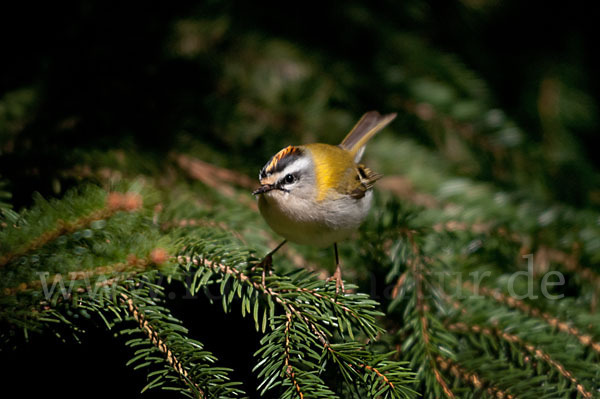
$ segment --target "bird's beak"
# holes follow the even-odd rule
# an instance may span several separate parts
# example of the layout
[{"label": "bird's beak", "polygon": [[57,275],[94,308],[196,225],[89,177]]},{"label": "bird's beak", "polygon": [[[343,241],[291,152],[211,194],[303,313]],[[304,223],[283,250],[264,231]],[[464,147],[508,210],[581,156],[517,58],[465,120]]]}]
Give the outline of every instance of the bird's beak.
[{"label": "bird's beak", "polygon": [[275,189],[275,186],[271,184],[263,184],[263,185],[253,192],[252,194],[255,195],[263,194],[272,190]]}]

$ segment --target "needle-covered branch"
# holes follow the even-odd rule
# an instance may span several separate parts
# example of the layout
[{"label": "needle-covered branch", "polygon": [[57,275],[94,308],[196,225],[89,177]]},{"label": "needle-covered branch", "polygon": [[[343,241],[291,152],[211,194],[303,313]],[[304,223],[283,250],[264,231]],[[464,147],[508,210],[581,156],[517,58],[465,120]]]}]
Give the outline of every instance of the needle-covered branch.
[{"label": "needle-covered branch", "polygon": [[262,382],[259,389],[264,392],[281,386],[283,397],[304,397],[327,398],[338,397],[327,376],[340,374],[349,386],[355,386],[368,397],[395,398],[413,397],[414,392],[406,386],[412,381],[412,373],[406,369],[404,363],[391,361],[388,355],[375,355],[368,345],[357,343],[356,336],[373,342],[383,331],[375,319],[383,314],[376,309],[377,303],[362,294],[350,293],[343,295],[336,295],[334,286],[304,271],[282,276],[274,274],[266,278],[266,284],[262,285],[260,273],[251,274],[250,265],[241,252],[222,249],[217,253],[212,253],[213,243],[201,240],[197,241],[187,238],[185,253],[179,256],[178,260],[187,273],[193,273],[188,287],[192,294],[211,284],[220,285],[223,307],[229,311],[236,298],[241,304],[243,314],[252,312],[257,328],[267,332],[256,355],[261,359],[255,368]]}]

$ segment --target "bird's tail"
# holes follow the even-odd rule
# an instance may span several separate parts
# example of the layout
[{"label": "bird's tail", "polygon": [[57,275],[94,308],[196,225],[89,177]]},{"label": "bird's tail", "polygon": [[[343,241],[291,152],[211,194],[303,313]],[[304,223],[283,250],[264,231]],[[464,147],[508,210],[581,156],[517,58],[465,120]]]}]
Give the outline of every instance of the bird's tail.
[{"label": "bird's tail", "polygon": [[386,126],[395,118],[397,114],[393,113],[385,115],[381,115],[376,111],[369,111],[363,115],[353,128],[339,145],[342,148],[350,152],[357,163],[361,158],[366,144],[375,134]]}]

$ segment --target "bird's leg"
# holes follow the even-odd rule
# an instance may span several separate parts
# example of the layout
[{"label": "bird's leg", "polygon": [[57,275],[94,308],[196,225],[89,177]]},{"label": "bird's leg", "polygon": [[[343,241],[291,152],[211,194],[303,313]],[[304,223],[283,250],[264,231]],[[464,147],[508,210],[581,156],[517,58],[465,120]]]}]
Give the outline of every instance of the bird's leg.
[{"label": "bird's leg", "polygon": [[266,272],[268,271],[269,275],[271,274],[272,262],[272,255],[280,249],[288,240],[285,240],[279,244],[276,248],[271,251],[264,257],[260,263],[252,267],[250,270],[253,271],[259,266],[262,270],[262,285],[264,289],[266,286],[265,279],[266,281]]},{"label": "bird's leg", "polygon": [[327,280],[330,281],[334,279],[335,279],[336,285],[336,296],[339,292],[341,287],[342,294],[346,293],[345,292],[345,289],[344,284],[342,279],[341,268],[339,260],[338,250],[337,247],[337,243],[334,243],[334,249],[336,265],[336,269],[334,275]]}]

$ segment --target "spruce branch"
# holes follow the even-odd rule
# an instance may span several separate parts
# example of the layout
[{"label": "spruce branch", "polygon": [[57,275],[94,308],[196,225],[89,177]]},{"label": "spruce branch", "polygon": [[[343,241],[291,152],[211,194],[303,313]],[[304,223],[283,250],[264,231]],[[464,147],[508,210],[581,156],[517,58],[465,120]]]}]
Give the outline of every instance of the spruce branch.
[{"label": "spruce branch", "polygon": [[[531,243],[539,239],[540,232],[536,231],[529,232],[517,229],[519,228],[510,217],[506,216],[500,220],[494,219],[475,222],[457,219],[455,215],[448,220],[433,223],[433,230],[440,233],[467,232],[473,237],[479,237],[483,236],[489,239],[498,239],[503,242],[520,245],[519,253],[524,254],[532,251]],[[581,284],[591,286],[593,294],[590,304],[591,311],[595,311],[600,295],[600,276],[593,268],[581,265],[579,260],[582,244],[574,243],[571,249],[565,250],[541,243],[535,251],[534,257],[540,270],[547,270],[551,262],[558,265],[563,269],[577,275]],[[416,205],[423,206],[436,213],[442,218],[446,218],[444,208],[457,209],[461,208],[460,204],[448,201],[434,201],[435,196],[427,200],[427,193],[415,190],[412,183],[405,177],[390,176],[390,180],[383,185],[383,189],[391,192],[395,195]],[[565,213],[574,211],[564,209]],[[470,186],[466,183],[465,191]]]},{"label": "spruce branch", "polygon": [[[247,241],[240,232],[223,221],[218,221],[208,218],[182,218],[180,219],[174,219],[163,221],[160,225],[162,230],[168,232],[176,228],[203,228],[205,227],[216,228],[226,232],[237,239],[246,246]],[[286,246],[279,251],[285,254],[297,268],[301,267],[313,272],[318,272],[323,280],[329,276],[328,271],[313,263],[309,262],[290,246]],[[280,242],[275,240],[272,235],[267,234],[267,232],[263,232],[263,235],[268,238],[268,247],[276,247]]]},{"label": "spruce branch", "polygon": [[[160,239],[150,231],[138,229],[144,218],[139,211],[143,198],[137,193],[106,192],[93,186],[86,186],[80,189],[68,192],[62,200],[45,201],[39,198],[34,207],[21,213],[17,222],[0,232],[3,240],[0,245],[10,261],[2,269],[3,276],[0,285],[0,319],[8,328],[4,329],[3,337],[14,337],[20,330],[26,338],[30,331],[43,332],[44,328],[66,324],[77,339],[78,325],[60,313],[57,307],[74,309],[76,314],[81,310],[86,318],[91,316],[78,301],[81,297],[98,295],[103,288],[112,287],[130,277],[168,265],[168,252],[159,245]],[[57,335],[62,336],[62,332],[56,331]]]},{"label": "spruce branch", "polygon": [[[422,260],[422,255],[414,236],[416,231],[408,229],[402,229],[411,252],[411,256],[408,262],[414,285],[415,306],[418,322],[418,337],[422,342],[424,352],[424,356],[437,382],[441,388],[445,396],[449,398],[455,398],[455,395],[448,385],[438,367],[437,358],[438,353],[433,347],[429,322],[430,317],[429,310],[429,306],[426,302],[424,290],[424,281],[425,279]],[[396,286],[401,285],[400,280],[406,278],[401,275]]]},{"label": "spruce branch", "polygon": [[[145,271],[155,265],[161,265],[167,261],[168,256],[163,248],[154,248],[146,257],[140,258],[133,254],[129,255],[126,262],[119,262],[102,266],[98,266],[90,270],[85,270],[69,271],[66,276],[62,273],[57,273],[51,276],[45,276],[41,274],[38,279],[27,282],[21,282],[18,286],[12,287],[7,287],[3,289],[3,295],[14,295],[29,290],[33,290],[46,289],[48,285],[55,286],[63,281],[69,281],[71,282],[84,281],[87,285],[93,277],[102,277],[114,275],[108,282],[105,279],[101,284],[108,285],[121,279],[128,278]],[[78,291],[81,292],[85,289],[79,286]]]},{"label": "spruce branch", "polygon": [[[547,245],[541,244],[536,250],[534,256],[540,270],[548,270],[550,263],[555,263],[562,266],[564,270],[574,273],[580,277],[582,282],[589,282],[594,287],[600,287],[600,275],[591,268],[581,265],[578,260],[578,252],[575,248],[570,252],[551,247]],[[488,236],[495,236],[503,238],[511,242],[523,245],[519,253],[526,253],[531,251],[530,244],[531,238],[517,232],[509,230],[506,226],[499,225],[495,222],[468,223],[460,220],[450,220],[442,223],[434,224],[433,229],[437,232],[458,232],[467,231],[475,235],[484,234]],[[596,297],[600,294],[596,289]]]},{"label": "spruce branch", "polygon": [[[5,253],[0,258],[0,268],[6,265],[14,259],[36,250],[66,234],[72,233],[85,227],[96,221],[109,218],[119,211],[134,211],[139,209],[142,205],[142,198],[140,195],[133,193],[122,194],[117,192],[107,194],[105,206],[99,209],[96,209],[85,215],[81,216],[74,220],[66,220],[59,218],[55,220],[52,227],[46,230],[36,237],[26,242],[16,243],[4,249]],[[38,226],[34,226],[31,230],[36,230]],[[26,231],[22,231],[21,234],[26,234]],[[21,230],[26,230],[26,227]]]},{"label": "spruce branch", "polygon": [[304,394],[296,378],[294,368],[291,361],[291,353],[292,349],[290,347],[290,331],[292,323],[292,313],[288,312],[286,314],[285,333],[284,350],[285,356],[284,365],[286,374],[290,380],[298,395],[302,399],[304,398]]},{"label": "spruce branch", "polygon": [[[281,314],[270,317],[271,331],[261,339],[262,348],[255,355],[261,356],[259,377],[263,379],[260,389],[262,393],[281,384],[286,389],[282,395],[287,398],[293,396],[327,398],[337,397],[331,391],[319,375],[327,359],[333,362],[348,384],[355,384],[355,379],[361,380],[361,385],[377,397],[404,398],[412,396],[412,391],[405,386],[412,376],[401,363],[388,361],[385,357],[374,357],[370,351],[354,341],[339,343],[332,342],[333,335],[332,326],[342,337],[347,336],[354,340],[355,328],[372,341],[382,330],[377,326],[375,317],[382,314],[375,310],[376,303],[362,294],[351,294],[337,296],[331,284],[325,284],[303,271],[287,276],[268,276],[264,286],[257,276],[249,275],[240,268],[227,265],[221,261],[209,260],[213,256],[203,251],[204,245],[192,245],[188,243],[185,255],[179,255],[178,260],[188,271],[192,265],[196,270],[192,285],[188,287],[193,294],[217,275],[222,287],[228,281],[233,281],[229,296],[223,288],[224,307],[229,307],[234,293],[242,298],[242,309],[254,302],[254,316],[258,326],[258,308],[261,304],[255,294],[259,293],[268,299],[265,303],[270,314],[277,313],[274,305],[280,306]],[[267,310],[265,308],[262,325],[264,331]]]},{"label": "spruce branch", "polygon": [[[318,353],[319,341],[308,326],[291,313],[287,316],[274,316],[274,328],[261,339],[261,347],[254,355],[261,358],[255,367],[254,371],[260,370],[257,376],[263,380],[258,388],[262,394],[271,389],[281,384],[284,389],[281,393],[282,398],[339,398],[326,384],[315,367],[320,361],[322,356]],[[285,378],[281,382],[281,377]]]},{"label": "spruce branch", "polygon": [[448,326],[448,330],[460,332],[472,332],[477,334],[481,334],[489,336],[494,336],[504,340],[518,345],[536,358],[545,362],[556,370],[574,386],[577,392],[587,399],[591,399],[592,395],[574,375],[571,371],[567,370],[561,363],[551,357],[547,352],[533,344],[528,342],[516,335],[501,330],[496,327],[492,327],[477,325],[469,325],[459,322]]},{"label": "spruce branch", "polygon": [[[134,365],[134,369],[147,368],[149,382],[141,392],[158,387],[178,391],[187,396],[198,399],[213,398],[237,398],[244,394],[238,387],[239,383],[230,381],[228,373],[232,370],[214,365],[217,359],[209,352],[203,349],[203,344],[190,338],[187,330],[178,319],[172,316],[169,310],[161,305],[164,294],[162,286],[156,284],[158,275],[155,270],[124,279],[114,279],[101,282],[104,287],[110,284],[111,288],[98,292],[89,290],[79,295],[76,307],[90,310],[100,315],[110,329],[119,329],[121,334],[141,334],[143,338],[132,338],[125,344],[137,350],[127,364]],[[129,318],[135,322],[137,328],[129,329],[126,322]]]},{"label": "spruce branch", "polygon": [[[538,397],[542,395],[568,395],[568,389],[581,394],[576,385],[558,370],[513,342],[500,351],[496,348],[499,344],[493,342],[486,344],[463,339],[461,334],[439,323],[450,315],[452,320],[479,324],[501,319],[506,332],[515,329],[514,335],[524,338],[536,348],[543,348],[553,361],[563,366],[587,392],[591,392],[597,378],[597,368],[593,363],[598,354],[594,348],[597,317],[582,311],[574,301],[539,302],[546,310],[538,309],[524,301],[507,295],[488,301],[491,293],[481,286],[463,282],[462,270],[468,270],[471,265],[481,270],[482,261],[478,257],[479,253],[494,252],[486,247],[467,258],[461,250],[489,232],[483,230],[475,233],[464,226],[454,226],[456,231],[467,234],[444,236],[445,232],[418,227],[424,221],[412,211],[404,211],[392,201],[387,206],[384,214],[388,218],[367,229],[377,232],[378,243],[373,245],[372,256],[390,267],[386,280],[391,282],[391,301],[388,313],[401,344],[393,341],[400,359],[409,359],[416,371],[424,393],[436,397],[447,395],[427,360],[430,353],[438,364],[439,378],[457,377],[449,367],[440,367],[439,358],[449,359],[461,369],[478,376],[485,386],[499,389],[500,395],[509,393],[516,397]],[[465,376],[453,386],[446,382],[454,395],[459,396],[463,383],[472,384],[472,378]],[[494,242],[514,249],[512,234],[497,233],[503,240]],[[539,367],[549,367],[552,379],[530,369],[533,358]],[[448,282],[450,286],[462,287],[466,292],[456,290],[451,296],[443,289]],[[448,256],[436,254],[450,242],[452,253]],[[557,349],[571,344],[574,351],[569,356]],[[504,275],[500,270],[497,275],[490,275],[500,285]],[[434,342],[429,353],[423,344]],[[504,306],[521,312],[503,310]],[[422,325],[430,334],[423,335]]]},{"label": "spruce branch", "polygon": [[523,313],[542,320],[552,327],[563,333],[574,336],[581,344],[590,348],[600,355],[600,342],[595,341],[591,334],[582,332],[580,329],[572,325],[572,322],[562,320],[546,311],[545,312],[523,301],[507,295],[498,290],[489,288],[485,286],[478,286],[476,290],[471,282],[466,281],[461,285],[470,292],[483,295],[511,308],[517,309]]},{"label": "spruce branch", "polygon": [[140,328],[150,341],[166,358],[167,363],[174,369],[181,378],[193,391],[198,399],[206,399],[206,394],[194,381],[190,379],[189,374],[180,361],[172,348],[168,346],[165,340],[161,339],[160,334],[150,323],[147,319],[145,315],[135,303],[133,299],[125,293],[121,291],[120,296],[120,300],[125,304],[128,311],[138,324]]},{"label": "spruce branch", "polygon": [[[286,294],[307,293],[315,295],[314,291],[305,288],[297,287],[290,289],[288,284],[282,286],[284,288],[275,289],[268,286],[264,286],[257,281],[253,281],[250,276],[236,268],[208,260],[204,256],[198,257],[180,255],[177,259],[180,264],[192,263],[196,266],[204,267],[217,272],[223,273],[227,276],[232,276],[240,281],[249,285],[258,292],[262,292],[272,299],[286,310],[303,320],[323,345],[325,347],[329,346],[328,335],[323,328],[312,320],[305,314],[300,312],[296,304],[292,301],[288,299]],[[332,303],[345,312],[351,311],[339,302],[328,298],[328,302]],[[374,338],[373,331],[375,329],[372,325],[361,324],[366,328],[365,332],[370,332],[369,337]],[[323,295],[317,294],[316,298],[323,299]],[[190,287],[193,293],[198,287]],[[343,329],[343,325],[337,324]]]}]

